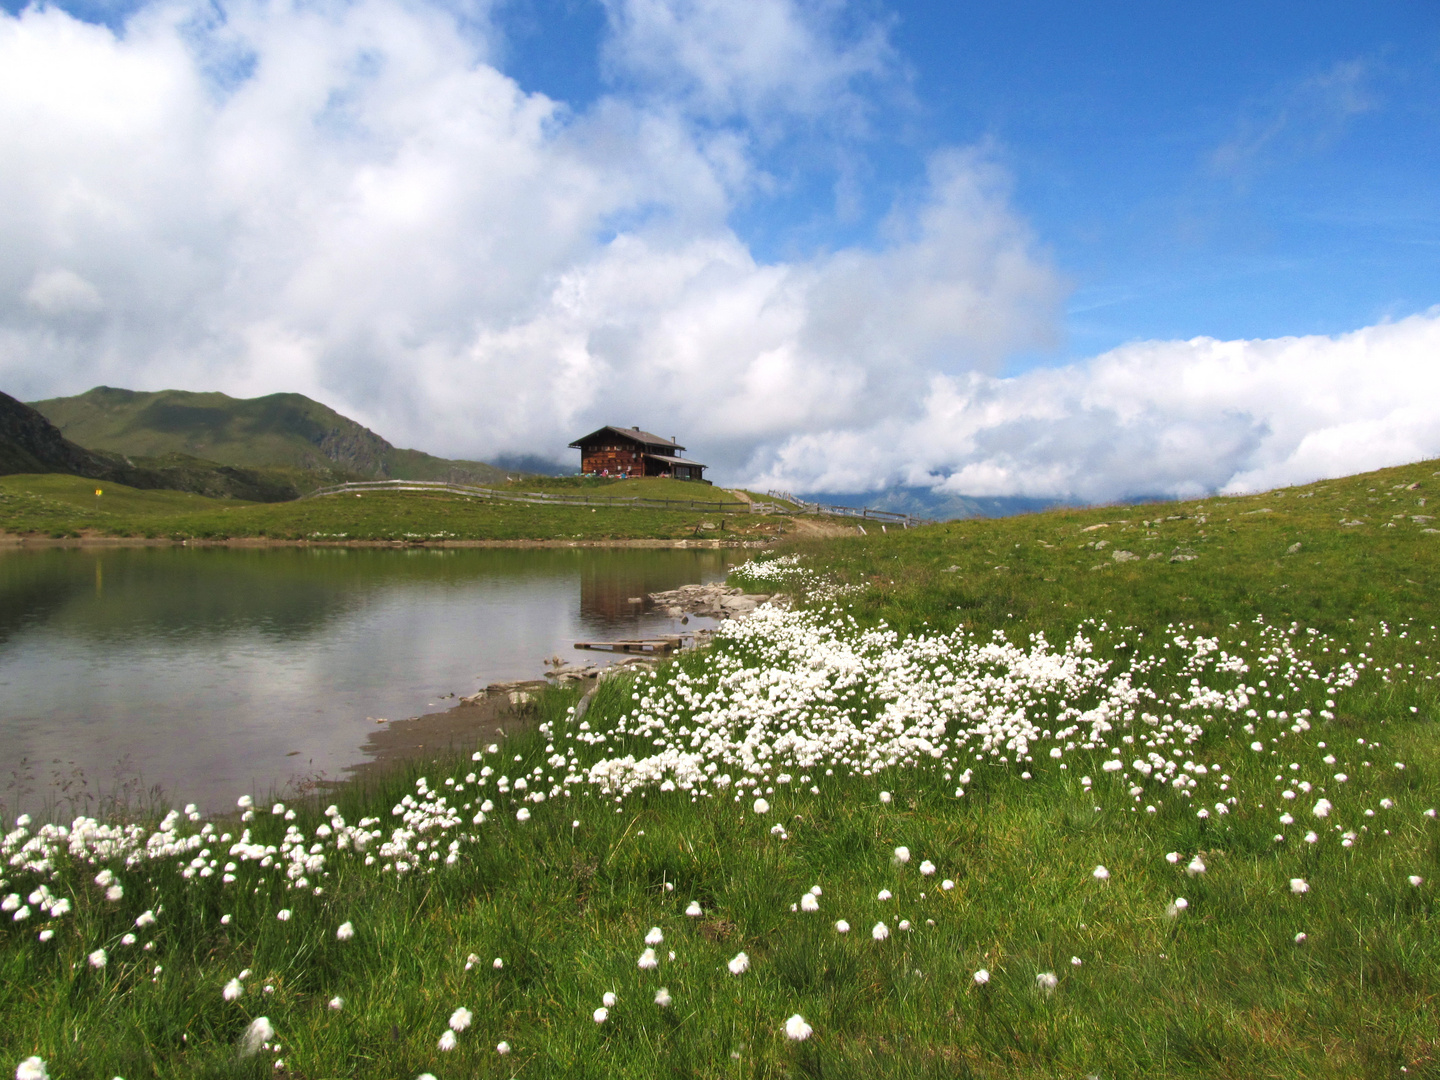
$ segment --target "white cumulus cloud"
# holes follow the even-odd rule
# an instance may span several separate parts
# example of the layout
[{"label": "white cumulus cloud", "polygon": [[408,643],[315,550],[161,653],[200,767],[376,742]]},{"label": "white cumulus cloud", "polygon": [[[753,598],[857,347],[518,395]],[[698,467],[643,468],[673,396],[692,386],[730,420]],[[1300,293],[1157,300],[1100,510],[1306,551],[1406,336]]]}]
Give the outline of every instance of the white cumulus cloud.
[{"label": "white cumulus cloud", "polygon": [[877,425],[796,436],[770,452],[752,483],[803,490],[864,492],[896,485],[926,487],[945,494],[1075,499],[1086,501],[1258,490],[1440,456],[1440,307],[1423,314],[1333,337],[1315,336],[1246,341],[1152,341],[1128,345],[1084,362],[1002,378],[982,374],[936,375],[912,416],[890,416]]},{"label": "white cumulus cloud", "polygon": [[903,483],[950,493],[1097,499],[1261,486],[1435,453],[1435,312],[1338,338],[1138,343],[1071,366],[1000,378],[1005,359],[1058,342],[1067,285],[1011,204],[1006,175],[988,148],[939,148],[867,242],[780,259],[759,258],[730,222],[791,179],[766,173],[791,145],[843,164],[864,142],[872,106],[905,82],[884,21],[835,0],[607,0],[606,94],[576,106],[523,87],[500,67],[507,46],[483,5],[465,13],[419,0],[151,0],[114,31],[46,4],[0,18],[0,387],[24,399],[78,392],[94,385],[310,394],[402,444],[457,457],[531,452],[573,462],[566,443],[603,423],[635,424],[680,438],[721,480],[860,494]]},{"label": "white cumulus cloud", "polygon": [[[644,87],[616,90],[580,111],[523,88],[492,63],[494,31],[459,22],[443,8],[391,0],[307,4],[291,0],[173,1],[141,8],[118,33],[49,6],[0,17],[0,376],[10,391],[30,397],[108,385],[309,393],[402,443],[459,456],[532,451],[560,456],[573,437],[603,423],[636,423],[682,436],[701,458],[732,474],[763,444],[909,407],[934,370],[965,370],[1051,338],[1065,289],[1008,205],[1005,177],[980,150],[936,152],[926,181],[893,210],[878,244],[783,262],[759,261],[727,222],[765,179],[750,144],[765,119],[846,112],[845,96],[887,63],[883,26],[840,26],[840,7],[768,0],[744,18],[722,4],[633,1],[612,6],[613,52]],[[659,36],[674,36],[675,88],[639,61]],[[700,116],[713,106],[734,123]]]}]

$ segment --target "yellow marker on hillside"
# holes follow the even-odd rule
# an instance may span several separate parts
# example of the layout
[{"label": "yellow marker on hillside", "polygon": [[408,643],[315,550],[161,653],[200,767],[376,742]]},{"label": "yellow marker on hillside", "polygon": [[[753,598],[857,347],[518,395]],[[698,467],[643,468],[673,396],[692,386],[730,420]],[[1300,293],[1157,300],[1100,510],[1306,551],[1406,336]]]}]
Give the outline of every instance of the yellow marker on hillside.
[{"label": "yellow marker on hillside", "polygon": [[102,489],[95,489],[95,494],[98,498],[103,495]]}]

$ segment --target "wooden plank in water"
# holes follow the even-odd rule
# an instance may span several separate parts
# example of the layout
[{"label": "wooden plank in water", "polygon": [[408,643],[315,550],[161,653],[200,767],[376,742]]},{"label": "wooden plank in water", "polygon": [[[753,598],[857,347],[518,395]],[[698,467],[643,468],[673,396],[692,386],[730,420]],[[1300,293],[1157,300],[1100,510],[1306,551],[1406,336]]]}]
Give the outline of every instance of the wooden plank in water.
[{"label": "wooden plank in water", "polygon": [[681,645],[684,639],[680,637],[666,637],[668,638],[614,641],[608,642],[576,642],[574,648],[581,650],[607,651],[617,653],[641,654],[673,651]]}]

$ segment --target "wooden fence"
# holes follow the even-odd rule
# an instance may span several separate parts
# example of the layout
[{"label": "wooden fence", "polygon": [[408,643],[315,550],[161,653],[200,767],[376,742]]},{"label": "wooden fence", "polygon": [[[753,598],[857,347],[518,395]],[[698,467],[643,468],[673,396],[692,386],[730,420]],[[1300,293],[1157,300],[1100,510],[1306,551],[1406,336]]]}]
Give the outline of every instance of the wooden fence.
[{"label": "wooden fence", "polygon": [[921,519],[908,515],[874,509],[834,506],[806,502],[784,493],[770,492],[771,497],[781,498],[799,507],[798,511],[772,503],[733,501],[726,502],[628,497],[604,497],[582,494],[522,492],[441,481],[384,480],[352,482],[320,488],[301,497],[307,499],[324,496],[389,491],[412,492],[442,492],[473,498],[533,504],[620,508],[646,508],[668,510],[700,510],[713,513],[779,514],[804,513],[852,517],[884,523],[896,523],[908,528],[922,523]]}]

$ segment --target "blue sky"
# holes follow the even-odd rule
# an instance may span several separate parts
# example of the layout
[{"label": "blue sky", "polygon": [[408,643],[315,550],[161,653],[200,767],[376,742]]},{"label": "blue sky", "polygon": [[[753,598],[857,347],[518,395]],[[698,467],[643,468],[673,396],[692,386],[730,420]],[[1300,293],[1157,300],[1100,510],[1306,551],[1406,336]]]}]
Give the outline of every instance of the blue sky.
[{"label": "blue sky", "polygon": [[[887,26],[894,53],[890,78],[875,81],[869,129],[830,149],[859,176],[859,219],[837,207],[837,169],[796,164],[804,134],[769,149],[764,160],[784,185],[776,197],[737,208],[734,224],[760,257],[787,258],[817,247],[872,242],[876,223],[923,171],[925,155],[937,146],[989,142],[1012,175],[1015,204],[1075,287],[1067,308],[1067,341],[1056,353],[1016,357],[1011,367],[1087,356],[1135,339],[1331,334],[1424,310],[1440,301],[1440,7],[1425,2],[1209,3],[1201,5],[1102,2],[1082,5],[1021,0],[1004,3],[911,3],[867,6],[869,17]],[[521,2],[503,9],[511,44],[505,67],[523,84],[582,108],[614,88],[601,60],[607,17],[598,2]]]},{"label": "blue sky", "polygon": [[476,0],[192,0],[31,6],[0,3],[0,356],[5,388],[31,398],[110,385],[310,393],[403,443],[460,456],[534,452],[564,460],[572,430],[614,421],[679,432],[721,480],[858,494],[908,486],[947,494],[1095,499],[1250,488],[1440,453],[1440,414],[1421,403],[1440,374],[1440,9],[1432,3],[873,3],[866,0]]}]

